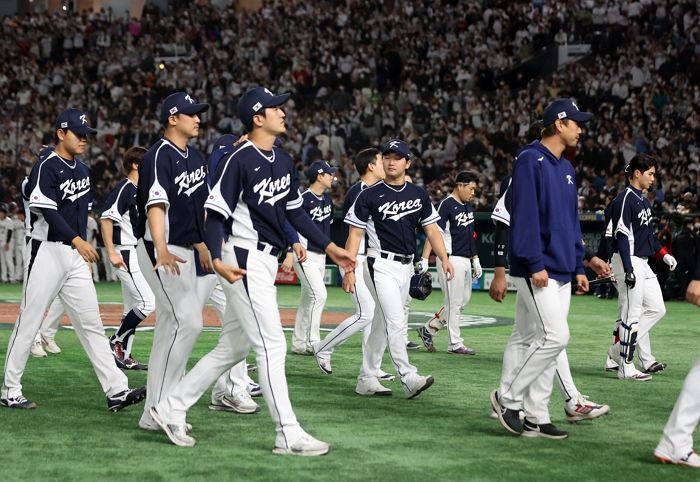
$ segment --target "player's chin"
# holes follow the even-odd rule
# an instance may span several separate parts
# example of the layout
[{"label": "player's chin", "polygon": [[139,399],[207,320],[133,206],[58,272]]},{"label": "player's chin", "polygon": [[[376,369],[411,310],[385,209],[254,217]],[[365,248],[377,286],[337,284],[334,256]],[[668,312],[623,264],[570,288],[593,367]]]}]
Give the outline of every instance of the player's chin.
[{"label": "player's chin", "polygon": [[79,144],[76,149],[75,155],[80,155],[84,153],[86,149],[87,145],[88,144]]}]

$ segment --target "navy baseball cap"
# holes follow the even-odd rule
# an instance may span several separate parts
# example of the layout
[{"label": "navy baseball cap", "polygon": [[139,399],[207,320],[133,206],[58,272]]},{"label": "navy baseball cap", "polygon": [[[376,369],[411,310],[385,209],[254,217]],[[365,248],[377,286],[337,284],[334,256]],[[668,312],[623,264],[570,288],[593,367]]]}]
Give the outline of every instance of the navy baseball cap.
[{"label": "navy baseball cap", "polygon": [[390,152],[394,152],[400,155],[404,158],[410,161],[412,159],[412,155],[410,149],[408,145],[405,141],[398,139],[393,139],[388,141],[383,145],[382,150],[382,154],[385,155]]},{"label": "navy baseball cap", "polygon": [[263,87],[259,86],[251,89],[244,93],[239,100],[237,107],[237,113],[239,118],[249,131],[252,130],[252,120],[253,116],[263,113],[264,109],[279,106],[287,102],[292,94],[288,93],[278,95],[274,95],[271,91]]},{"label": "navy baseball cap", "polygon": [[68,108],[59,114],[56,120],[55,129],[69,130],[78,135],[83,135],[96,134],[97,130],[91,127],[87,118],[87,114],[79,109],[73,108]]},{"label": "navy baseball cap", "polygon": [[580,111],[574,100],[562,98],[555,100],[546,107],[543,114],[542,126],[547,126],[552,124],[559,119],[571,119],[583,123],[588,121],[593,117],[592,113]]},{"label": "navy baseball cap", "polygon": [[177,92],[168,96],[163,102],[161,110],[160,120],[163,125],[167,124],[169,116],[181,113],[192,115],[207,111],[210,106],[208,103],[197,103],[190,95],[185,92]]},{"label": "navy baseball cap", "polygon": [[330,174],[334,174],[338,169],[330,165],[327,161],[323,160],[319,160],[312,163],[309,168],[308,172],[308,176],[310,179],[314,179],[320,174],[326,173]]}]

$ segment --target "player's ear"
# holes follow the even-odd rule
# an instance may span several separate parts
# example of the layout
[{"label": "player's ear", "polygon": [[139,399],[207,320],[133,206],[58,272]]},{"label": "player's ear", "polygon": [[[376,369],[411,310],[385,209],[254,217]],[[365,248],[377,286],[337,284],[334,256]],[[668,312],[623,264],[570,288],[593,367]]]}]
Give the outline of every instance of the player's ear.
[{"label": "player's ear", "polygon": [[165,127],[172,126],[176,126],[178,118],[177,115],[171,115],[168,117],[167,126]]}]

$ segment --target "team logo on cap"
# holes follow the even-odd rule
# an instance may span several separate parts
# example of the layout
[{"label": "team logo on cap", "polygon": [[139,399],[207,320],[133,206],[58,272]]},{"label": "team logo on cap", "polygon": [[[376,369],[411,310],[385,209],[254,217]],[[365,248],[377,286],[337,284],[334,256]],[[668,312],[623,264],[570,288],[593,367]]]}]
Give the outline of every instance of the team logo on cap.
[{"label": "team logo on cap", "polygon": [[87,121],[86,114],[82,114],[79,118],[80,118],[82,124],[87,124]]},{"label": "team logo on cap", "polygon": [[177,107],[172,107],[169,111],[170,114],[173,115],[178,112],[178,111]]},{"label": "team logo on cap", "polygon": [[185,97],[185,100],[188,100],[191,105],[192,103],[193,105],[194,101],[188,93]]},{"label": "team logo on cap", "polygon": [[62,122],[61,124],[61,128],[65,129],[66,128],[68,127],[68,122]]},{"label": "team logo on cap", "polygon": [[557,115],[558,119],[561,119],[567,117],[567,116],[566,112],[559,112]]},{"label": "team logo on cap", "polygon": [[271,96],[274,96],[272,92],[266,88],[264,88],[264,91]]},{"label": "team logo on cap", "polygon": [[398,148],[399,146],[399,142],[397,141],[392,141],[391,143],[390,141],[389,147],[394,148]]},{"label": "team logo on cap", "polygon": [[576,104],[576,103],[572,101],[571,103],[573,107],[577,110],[579,110],[579,109]]},{"label": "team logo on cap", "polygon": [[259,102],[258,102],[252,107],[254,111],[255,112],[259,111],[262,107],[262,104]]}]

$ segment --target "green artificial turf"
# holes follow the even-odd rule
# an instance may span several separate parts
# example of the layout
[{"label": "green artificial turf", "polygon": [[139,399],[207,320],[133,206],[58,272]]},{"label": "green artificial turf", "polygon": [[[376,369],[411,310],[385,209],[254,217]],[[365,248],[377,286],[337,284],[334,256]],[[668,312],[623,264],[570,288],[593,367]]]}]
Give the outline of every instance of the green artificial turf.
[{"label": "green artificial turf", "polygon": [[[39,403],[37,411],[0,410],[3,444],[0,454],[3,480],[337,480],[456,480],[608,481],[621,480],[699,480],[697,471],[658,464],[651,455],[687,372],[699,352],[700,310],[685,303],[667,303],[668,313],[653,332],[653,350],[660,361],[668,362],[668,369],[648,383],[622,382],[602,370],[617,302],[589,297],[574,297],[570,317],[571,339],[568,351],[574,377],[579,389],[593,400],[611,404],[610,416],[569,426],[564,420],[562,397],[555,387],[550,407],[554,423],[570,431],[570,438],[561,442],[511,436],[490,415],[489,394],[499,381],[503,348],[511,327],[499,326],[462,329],[467,344],[478,350],[475,357],[447,355],[444,332],[436,338],[438,353],[410,352],[410,359],[422,373],[435,375],[434,386],[414,400],[404,400],[399,382],[389,383],[395,396],[387,398],[366,398],[353,394],[360,361],[360,344],[357,335],[333,354],[333,376],[322,376],[312,357],[287,356],[287,371],[291,397],[300,422],[307,431],[332,445],[331,454],[318,458],[283,457],[270,454],[274,441],[273,424],[261,398],[262,411],[254,416],[208,411],[208,393],[187,415],[199,444],[191,449],[172,446],[163,434],[144,432],[136,427],[141,407],[131,407],[117,414],[109,413],[92,369],[72,330],[62,329],[56,338],[64,353],[46,358],[29,360],[23,382],[25,395]],[[468,313],[513,317],[513,294],[502,304],[493,303],[485,293],[475,293]],[[217,333],[202,333],[192,356],[193,363],[215,345]],[[334,287],[329,294],[329,308],[340,309],[350,307],[349,298]],[[134,350],[136,357],[147,358],[151,333],[138,333]],[[293,306],[299,289],[286,286],[279,291],[280,305]],[[412,307],[413,311],[431,311],[440,306],[439,293]],[[0,330],[0,356],[4,357],[10,330]],[[145,373],[128,372],[133,387],[145,383]],[[101,300],[118,293],[114,286],[99,286]],[[12,292],[3,284],[0,298],[12,299]],[[383,369],[394,372],[386,356]]]}]

